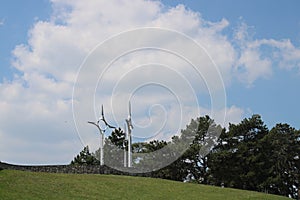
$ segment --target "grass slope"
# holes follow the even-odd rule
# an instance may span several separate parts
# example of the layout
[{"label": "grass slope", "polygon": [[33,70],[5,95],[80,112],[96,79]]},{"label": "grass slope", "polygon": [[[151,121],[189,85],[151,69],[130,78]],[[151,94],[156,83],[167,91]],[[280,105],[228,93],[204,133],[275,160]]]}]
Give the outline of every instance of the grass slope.
[{"label": "grass slope", "polygon": [[224,188],[214,187],[196,184],[183,183],[159,179],[135,177],[107,175],[77,174],[61,174],[37,173],[8,170],[2,170],[0,173],[0,199],[74,199],[149,199],[190,199],[213,200],[248,200],[283,200],[287,198],[272,195],[268,195],[261,193],[246,191]]}]

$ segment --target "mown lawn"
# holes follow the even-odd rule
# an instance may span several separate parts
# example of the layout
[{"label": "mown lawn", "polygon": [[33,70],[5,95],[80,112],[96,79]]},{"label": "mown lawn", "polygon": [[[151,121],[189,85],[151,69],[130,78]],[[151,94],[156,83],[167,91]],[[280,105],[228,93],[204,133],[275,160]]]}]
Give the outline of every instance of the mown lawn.
[{"label": "mown lawn", "polygon": [[0,173],[0,199],[28,199],[32,200],[37,199],[99,199],[128,199],[132,200],[139,199],[171,199],[175,199],[224,200],[283,200],[288,198],[260,193],[254,192],[207,186],[203,185],[177,182],[159,179],[136,177],[105,175],[79,174],[61,174],[39,173],[28,172],[8,170],[2,170]]}]

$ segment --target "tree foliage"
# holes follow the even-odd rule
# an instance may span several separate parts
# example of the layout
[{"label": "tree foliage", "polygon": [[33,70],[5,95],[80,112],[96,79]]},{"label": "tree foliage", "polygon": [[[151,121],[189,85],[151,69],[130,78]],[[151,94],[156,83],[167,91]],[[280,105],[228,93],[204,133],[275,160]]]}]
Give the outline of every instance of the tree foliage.
[{"label": "tree foliage", "polygon": [[[170,142],[155,140],[148,142],[140,142],[132,144],[133,159],[134,160],[133,167],[145,167],[159,168],[151,176],[180,181],[190,181],[205,184],[264,192],[291,197],[297,199],[300,186],[300,131],[287,124],[278,124],[270,130],[265,125],[260,115],[253,115],[252,117],[244,119],[238,124],[229,124],[228,130],[224,129],[215,123],[209,116],[205,116],[193,119],[179,135],[173,136]],[[125,134],[120,128],[114,130],[111,135],[106,139],[105,146],[105,162],[111,162],[115,166],[123,166],[124,160],[124,150],[127,151],[127,145],[125,139]],[[87,146],[72,162],[72,164],[94,164],[98,162],[89,151]],[[174,154],[177,159],[170,165],[162,168],[153,164],[158,160],[164,161],[170,159]],[[100,152],[96,151],[95,155]]]},{"label": "tree foliage", "polygon": [[298,131],[286,124],[278,124],[269,131],[259,115],[253,115],[250,119],[245,119],[240,123],[236,125],[231,124],[228,131],[221,135],[218,144],[210,155],[210,174],[211,180],[210,184],[219,185],[223,185],[236,188],[271,193],[296,198],[299,185],[299,154],[300,150],[299,137],[299,131]]},{"label": "tree foliage", "polygon": [[[120,169],[124,166],[124,158],[123,154],[125,148],[126,151],[127,147],[127,143],[125,147],[124,145],[125,139],[125,132],[120,128],[116,128],[118,129],[114,129],[109,137],[105,139],[104,152],[104,163],[109,166],[114,166]],[[99,154],[99,151],[96,151],[96,154]]]},{"label": "tree foliage", "polygon": [[[220,132],[220,127],[214,124],[214,121],[207,116],[201,117],[194,120],[183,130],[180,136],[173,137],[172,144],[179,145],[188,138],[194,137],[188,149],[184,152],[180,158],[170,165],[160,170],[162,177],[174,180],[180,180],[191,181],[206,184],[236,188],[240,189],[251,190],[298,198],[300,166],[300,131],[295,129],[286,124],[278,124],[269,131],[267,127],[262,120],[260,115],[253,115],[252,117],[244,119],[238,124],[230,124],[228,130],[222,129],[220,137],[216,138],[213,133]],[[214,148],[207,149],[202,147],[211,147],[213,143]]]},{"label": "tree foliage", "polygon": [[99,162],[95,157],[95,155],[89,152],[89,147],[87,146],[75,157],[74,158],[71,162],[71,165],[98,165],[99,163]]}]

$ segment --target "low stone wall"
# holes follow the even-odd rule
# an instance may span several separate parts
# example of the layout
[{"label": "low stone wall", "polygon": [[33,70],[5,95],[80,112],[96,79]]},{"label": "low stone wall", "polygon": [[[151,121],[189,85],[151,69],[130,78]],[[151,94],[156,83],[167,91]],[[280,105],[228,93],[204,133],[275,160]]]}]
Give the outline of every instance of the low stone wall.
[{"label": "low stone wall", "polygon": [[123,175],[144,176],[150,176],[150,174],[136,174],[119,171],[104,165],[104,166],[99,167],[101,166],[80,165],[40,165],[32,166],[20,165],[16,165],[0,162],[0,170],[4,169],[17,170],[27,171],[36,172],[58,173],[65,173],[86,174],[108,174]]},{"label": "low stone wall", "polygon": [[51,165],[37,166],[15,165],[4,163],[0,162],[0,168],[3,169],[19,170],[26,171],[39,172],[58,173],[80,173],[78,174],[87,173],[95,174],[99,173],[101,174],[110,173],[106,171],[109,170],[111,170],[104,166],[100,168],[100,166],[83,166],[61,165]]}]

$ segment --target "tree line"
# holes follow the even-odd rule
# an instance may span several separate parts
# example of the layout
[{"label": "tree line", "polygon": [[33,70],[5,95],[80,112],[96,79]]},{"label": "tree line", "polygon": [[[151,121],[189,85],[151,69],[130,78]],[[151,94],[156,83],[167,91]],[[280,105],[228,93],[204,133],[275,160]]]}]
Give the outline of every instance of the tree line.
[{"label": "tree line", "polygon": [[[150,167],[159,169],[152,173],[153,177],[189,182],[248,190],[263,192],[291,197],[297,200],[300,186],[300,131],[285,123],[279,123],[269,130],[263,121],[260,115],[253,115],[252,117],[243,119],[239,124],[229,124],[228,130],[218,125],[208,116],[204,116],[193,119],[178,136],[173,136],[171,141],[161,141],[155,140],[148,142],[140,142],[132,144],[133,160],[133,167]],[[114,130],[110,136],[106,139],[104,150],[105,155],[111,155],[104,158],[106,164],[113,166],[122,166],[124,161],[124,157],[122,153],[127,147],[125,142],[125,133],[119,128]],[[86,146],[83,151],[75,157],[71,164],[87,164],[96,165],[100,163],[96,158],[99,156],[99,150],[92,154]],[[165,167],[156,166],[154,160],[167,160],[173,156],[174,152],[178,154],[175,161]],[[155,154],[159,149],[159,153]]]}]

